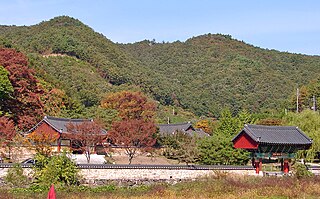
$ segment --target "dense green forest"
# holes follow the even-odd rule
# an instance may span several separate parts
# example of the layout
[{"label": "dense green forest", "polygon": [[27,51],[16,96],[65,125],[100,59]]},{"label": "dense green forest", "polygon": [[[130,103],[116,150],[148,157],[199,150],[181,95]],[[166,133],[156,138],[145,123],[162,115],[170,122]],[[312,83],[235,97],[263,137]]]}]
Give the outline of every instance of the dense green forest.
[{"label": "dense green forest", "polygon": [[[99,111],[101,98],[108,92],[123,90],[135,90],[142,91],[158,102],[160,108],[158,122],[166,122],[168,115],[175,115],[172,121],[179,121],[200,116],[218,117],[221,110],[227,107],[235,114],[244,109],[254,113],[273,112],[278,112],[286,108],[292,108],[291,98],[296,88],[318,80],[320,69],[320,57],[286,53],[273,50],[262,49],[231,38],[229,35],[209,34],[191,38],[184,42],[177,41],[171,43],[151,41],[147,40],[131,44],[120,44],[112,42],[103,35],[96,32],[78,20],[67,16],[63,16],[31,26],[0,26],[0,47],[14,48],[28,56],[29,66],[35,70],[34,75],[49,93],[54,88],[60,89],[57,98],[63,98],[64,104],[57,116],[76,117],[96,117],[107,118]],[[171,114],[174,107],[179,114]],[[177,118],[181,112],[183,118]]]},{"label": "dense green forest", "polygon": [[225,107],[230,107],[234,113],[243,108],[255,112],[267,111],[284,108],[290,108],[288,96],[294,93],[296,87],[318,77],[319,71],[320,57],[286,53],[258,48],[233,39],[229,35],[212,34],[208,34],[192,38],[184,42],[162,43],[157,43],[150,41],[144,41],[132,44],[121,45],[123,49],[149,68],[158,73],[169,78],[175,88],[174,93],[177,97],[180,104],[184,107],[189,108],[198,114],[202,114],[211,113],[215,114]]}]

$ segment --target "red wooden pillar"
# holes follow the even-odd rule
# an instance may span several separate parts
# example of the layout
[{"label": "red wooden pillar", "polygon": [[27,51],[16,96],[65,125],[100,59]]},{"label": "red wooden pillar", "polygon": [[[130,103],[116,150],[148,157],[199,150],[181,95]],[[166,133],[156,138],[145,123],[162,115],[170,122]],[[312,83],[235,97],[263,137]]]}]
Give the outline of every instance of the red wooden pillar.
[{"label": "red wooden pillar", "polygon": [[61,135],[57,141],[58,141],[58,149],[57,150],[59,154],[61,150]]},{"label": "red wooden pillar", "polygon": [[262,171],[262,158],[259,158],[259,160],[255,160],[255,166],[256,174],[259,174],[260,171]]},{"label": "red wooden pillar", "polygon": [[285,159],[284,161],[283,172],[285,173],[289,173],[289,163],[288,159]]}]

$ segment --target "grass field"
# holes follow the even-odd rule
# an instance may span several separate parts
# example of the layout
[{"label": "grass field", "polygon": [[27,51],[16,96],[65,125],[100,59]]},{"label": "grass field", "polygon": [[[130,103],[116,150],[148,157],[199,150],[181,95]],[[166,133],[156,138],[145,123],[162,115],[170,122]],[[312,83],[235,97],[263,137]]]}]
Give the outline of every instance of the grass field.
[{"label": "grass field", "polygon": [[[234,198],[319,198],[320,194],[320,177],[315,177],[304,179],[299,179],[291,177],[246,177],[238,178],[220,175],[220,178],[212,179],[201,179],[197,181],[178,183],[173,185],[163,184],[156,184],[148,186],[119,187],[114,185],[110,185],[98,187],[86,187],[82,186],[76,187],[56,189],[57,198],[66,199],[86,199],[133,198],[139,198],[143,199],[152,198],[191,198],[195,198],[199,199],[206,198],[221,198],[225,199]],[[36,189],[10,189],[0,188],[0,199],[16,198],[20,199],[25,198],[46,198],[46,191],[40,191]]]}]

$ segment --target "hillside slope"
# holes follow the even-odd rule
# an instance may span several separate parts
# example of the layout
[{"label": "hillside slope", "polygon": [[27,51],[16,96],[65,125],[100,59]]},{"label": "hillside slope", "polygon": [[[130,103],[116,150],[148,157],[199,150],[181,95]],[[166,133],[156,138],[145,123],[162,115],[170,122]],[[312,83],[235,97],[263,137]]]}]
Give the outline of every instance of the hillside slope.
[{"label": "hillside slope", "polygon": [[[244,108],[254,112],[259,112],[271,109],[279,110],[287,106],[287,100],[297,86],[318,78],[320,70],[320,57],[292,54],[258,48],[233,39],[229,36],[208,34],[192,38],[184,42],[162,43],[147,40],[131,44],[118,44],[114,43],[101,34],[95,32],[78,20],[65,16],[31,26],[0,26],[0,41],[6,46],[16,48],[27,54],[31,61],[30,65],[36,68],[38,75],[62,89],[71,97],[78,100],[85,106],[90,107],[98,105],[101,98],[104,94],[113,90],[138,88],[142,90],[164,105],[174,105],[190,110],[198,115],[218,115],[221,109],[229,106],[235,113]],[[61,54],[69,56],[43,57],[52,53]]]},{"label": "hillside slope", "polygon": [[212,34],[208,34],[192,38],[184,42],[162,43],[156,43],[148,40],[131,44],[121,45],[123,49],[146,66],[157,73],[161,76],[166,76],[176,88],[174,94],[182,106],[190,108],[198,114],[202,114],[210,112],[216,114],[224,107],[231,107],[234,112],[244,108],[254,112],[267,111],[271,109],[279,109],[287,107],[287,102],[288,96],[292,94],[297,86],[319,77],[320,67],[320,57],[286,53],[258,48],[233,39],[229,35]]}]

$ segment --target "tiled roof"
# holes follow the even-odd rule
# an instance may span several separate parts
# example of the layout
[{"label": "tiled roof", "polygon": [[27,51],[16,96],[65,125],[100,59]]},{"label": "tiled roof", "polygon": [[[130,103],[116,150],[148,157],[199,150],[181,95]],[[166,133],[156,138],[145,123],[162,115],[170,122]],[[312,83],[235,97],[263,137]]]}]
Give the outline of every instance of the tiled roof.
[{"label": "tiled roof", "polygon": [[196,128],[194,132],[190,132],[194,134],[195,134],[199,137],[205,137],[210,136],[210,135],[201,129],[199,128],[197,128],[197,130]]},{"label": "tiled roof", "polygon": [[[206,133],[201,129],[195,129],[190,122],[186,123],[168,124],[160,124],[158,125],[160,134],[173,134],[177,132],[181,132],[185,133],[189,135],[196,135],[200,137],[208,136],[210,135]],[[190,131],[187,129],[191,129]]]},{"label": "tiled roof", "polygon": [[275,126],[253,125],[246,125],[243,129],[238,135],[234,137],[232,141],[234,141],[241,133],[245,133],[251,137],[254,141],[258,143],[275,144],[283,144],[304,145],[310,145],[312,144],[312,140],[301,131],[298,127],[290,126]]},{"label": "tiled roof", "polygon": [[[60,132],[67,132],[67,127],[68,123],[71,123],[75,125],[78,125],[84,122],[91,122],[94,120],[86,119],[76,119],[62,118],[58,118],[49,116],[45,116],[43,120],[41,121],[34,127],[27,132],[29,132],[33,131],[36,128],[43,122],[45,122],[48,124],[57,131]],[[106,130],[102,129],[101,132],[102,134],[106,134],[107,132]]]},{"label": "tiled roof", "polygon": [[45,116],[44,118],[44,122],[45,121],[57,130],[59,131],[62,130],[62,132],[67,132],[67,124],[70,123],[75,124],[73,125],[78,125],[84,122],[89,122],[93,120],[85,119],[76,119],[62,118],[58,118],[49,116]]},{"label": "tiled roof", "polygon": [[179,131],[184,132],[185,132],[187,129],[192,128],[193,131],[195,129],[193,128],[191,123],[179,123],[177,124],[160,124],[158,125],[159,129],[159,132],[162,133],[166,133],[171,134]]}]

